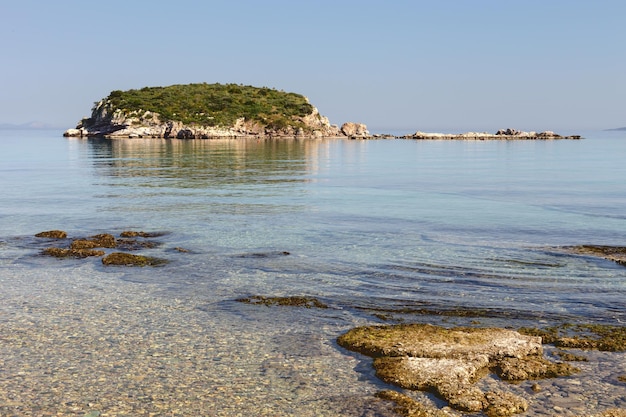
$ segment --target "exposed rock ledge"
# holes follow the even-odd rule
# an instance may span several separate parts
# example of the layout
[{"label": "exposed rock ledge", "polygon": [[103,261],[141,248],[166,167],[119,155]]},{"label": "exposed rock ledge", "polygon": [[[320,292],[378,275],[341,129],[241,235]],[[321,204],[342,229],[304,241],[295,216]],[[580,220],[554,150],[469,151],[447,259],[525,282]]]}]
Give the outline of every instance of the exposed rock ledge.
[{"label": "exposed rock ledge", "polygon": [[535,131],[527,132],[509,128],[499,130],[494,134],[486,132],[470,132],[458,134],[428,133],[419,131],[411,135],[400,136],[401,138],[408,139],[455,140],[535,140],[558,139],[581,139],[580,135],[562,136],[552,131],[534,132]]},{"label": "exposed rock ledge", "polygon": [[512,330],[493,328],[469,328],[459,327],[450,329],[424,324],[404,324],[393,326],[379,326],[357,327],[340,336],[337,341],[340,346],[372,357],[377,376],[384,381],[403,388],[431,391],[448,402],[450,406],[458,410],[472,412],[484,412],[489,416],[507,416],[526,411],[528,404],[525,399],[505,391],[494,391],[484,392],[474,384],[492,370],[503,380],[512,381],[567,376],[579,371],[569,364],[552,362],[544,358],[540,337],[523,335]]}]

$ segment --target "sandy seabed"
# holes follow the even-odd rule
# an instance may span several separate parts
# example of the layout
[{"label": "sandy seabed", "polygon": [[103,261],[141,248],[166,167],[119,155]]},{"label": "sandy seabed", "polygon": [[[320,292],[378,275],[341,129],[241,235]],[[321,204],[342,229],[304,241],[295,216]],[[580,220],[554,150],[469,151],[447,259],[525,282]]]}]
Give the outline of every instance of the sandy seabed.
[{"label": "sandy seabed", "polygon": [[[321,319],[316,327],[300,328],[298,322],[288,320],[294,310],[288,307],[263,307],[237,304],[235,308],[245,310],[241,317],[259,312],[258,320],[238,319],[235,311],[198,297],[167,298],[159,286],[121,280],[114,274],[99,277],[90,266],[66,268],[58,261],[58,268],[40,270],[16,265],[2,269],[0,301],[0,415],[5,416],[288,416],[393,416],[387,406],[374,398],[374,392],[389,387],[375,378],[368,358],[338,349],[334,339],[348,327]],[[477,384],[483,390],[506,388],[527,399],[530,404],[527,416],[584,416],[615,407],[626,407],[626,383],[618,378],[626,374],[626,353],[574,351],[589,358],[588,362],[574,363],[582,372],[572,377],[538,381],[540,392],[532,391],[533,380],[512,386],[490,375]],[[429,395],[411,391],[413,398],[431,403]],[[305,315],[328,314],[315,309],[299,309]]]}]

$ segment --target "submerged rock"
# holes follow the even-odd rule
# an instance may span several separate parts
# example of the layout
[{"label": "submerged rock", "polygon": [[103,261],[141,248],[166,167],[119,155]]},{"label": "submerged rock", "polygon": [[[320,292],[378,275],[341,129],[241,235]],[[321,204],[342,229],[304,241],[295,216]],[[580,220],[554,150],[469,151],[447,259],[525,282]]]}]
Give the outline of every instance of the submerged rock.
[{"label": "submerged rock", "polygon": [[234,300],[236,301],[249,304],[256,304],[268,306],[292,306],[310,308],[328,308],[328,306],[315,298],[311,297],[298,296],[280,297],[250,296],[252,297],[241,298]]},{"label": "submerged rock", "polygon": [[125,238],[133,238],[135,237],[150,238],[163,236],[166,233],[162,232],[154,232],[134,231],[124,231],[120,233],[120,237]]},{"label": "submerged rock", "polygon": [[131,266],[154,266],[161,265],[167,263],[167,261],[163,259],[156,258],[120,252],[115,252],[105,256],[102,260],[103,265]]},{"label": "submerged rock", "polygon": [[132,251],[144,249],[152,249],[157,247],[162,244],[159,242],[144,240],[140,240],[128,238],[117,239],[117,248],[124,250]]},{"label": "submerged rock", "polygon": [[291,252],[285,251],[270,251],[268,252],[257,252],[240,254],[235,256],[235,257],[240,258],[273,258],[285,256],[289,256]]},{"label": "submerged rock", "polygon": [[595,414],[587,417],[626,417],[626,409],[620,409],[614,408],[612,409],[608,409],[598,414]]},{"label": "submerged rock", "polygon": [[114,236],[110,234],[99,234],[86,238],[74,239],[70,245],[70,249],[77,250],[82,249],[105,248],[114,248],[117,246],[117,242]]},{"label": "submerged rock", "polygon": [[518,331],[523,334],[538,336],[542,337],[543,344],[553,344],[558,347],[564,348],[595,349],[602,351],[611,351],[613,352],[626,351],[626,326],[599,324],[571,324],[566,323],[559,325],[541,329],[533,328],[520,328]]},{"label": "submerged rock", "polygon": [[72,249],[90,249],[98,247],[100,247],[97,242],[90,240],[82,239],[78,239],[73,241],[70,245],[71,250]]},{"label": "submerged rock", "polygon": [[90,237],[89,241],[90,240],[94,242],[99,246],[96,247],[110,248],[114,248],[117,246],[116,239],[113,235],[106,233],[103,234],[98,234]]},{"label": "submerged rock", "polygon": [[49,230],[51,231],[47,231],[41,232],[36,234],[35,237],[47,238],[56,239],[63,239],[67,238],[67,234],[65,231],[59,230]]},{"label": "submerged rock", "polygon": [[560,351],[556,351],[555,353],[561,360],[569,362],[578,361],[583,362],[587,362],[588,358],[584,356],[580,355],[577,355],[570,352]]},{"label": "submerged rock", "polygon": [[89,249],[91,248],[78,248],[80,249],[72,248],[69,249],[65,248],[59,248],[53,247],[44,249],[42,253],[45,255],[60,258],[74,257],[75,258],[83,258],[95,256],[103,256],[105,252],[104,251]]},{"label": "submerged rock", "polygon": [[376,397],[382,400],[389,401],[395,404],[394,412],[404,417],[450,417],[450,415],[436,408],[427,406],[415,400],[408,396],[398,392],[390,390],[384,390],[376,393]]},{"label": "submerged rock", "polygon": [[597,256],[617,263],[626,267],[626,247],[616,246],[592,245],[578,245],[576,246],[567,246],[562,248],[571,253],[583,255]]},{"label": "submerged rock", "polygon": [[408,389],[428,390],[434,392],[458,410],[473,412],[483,411],[490,415],[508,415],[526,410],[526,401],[509,393],[484,393],[473,384],[488,373],[490,368],[498,369],[502,378],[514,380],[569,375],[577,370],[566,364],[555,364],[544,359],[540,337],[523,335],[515,331],[495,328],[468,328],[462,327],[449,329],[425,324],[410,324],[390,326],[372,326],[355,328],[338,338],[338,344],[346,348],[375,358],[374,363],[376,375],[384,381]]},{"label": "submerged rock", "polygon": [[486,415],[490,417],[508,416],[519,413],[525,412],[528,408],[528,403],[523,399],[511,393],[498,391],[500,392],[489,392],[484,395],[488,404],[485,411]]},{"label": "submerged rock", "polygon": [[[151,237],[163,235],[163,232],[156,232],[152,233],[146,232],[125,231],[120,235],[124,236],[118,239],[111,234],[107,233],[96,234],[86,238],[80,238],[72,240],[67,247],[51,247],[44,249],[41,253],[47,256],[51,256],[59,258],[84,258],[96,256],[103,256],[107,253],[102,250],[94,250],[97,248],[103,248],[107,249],[116,248],[120,250],[132,251],[142,249],[151,249],[160,245],[161,243],[142,239]],[[148,266],[154,266],[163,264],[168,262],[165,260],[152,257],[142,256],[121,252],[116,252],[104,257],[101,262],[106,265]],[[57,239],[67,239],[67,233],[60,230],[52,230],[39,233],[35,236],[44,238]]]}]

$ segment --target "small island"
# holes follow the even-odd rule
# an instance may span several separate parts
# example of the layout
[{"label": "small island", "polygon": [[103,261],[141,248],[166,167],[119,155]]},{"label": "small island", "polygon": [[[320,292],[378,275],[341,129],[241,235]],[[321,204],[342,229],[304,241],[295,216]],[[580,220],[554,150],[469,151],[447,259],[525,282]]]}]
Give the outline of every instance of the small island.
[{"label": "small island", "polygon": [[164,87],[146,87],[141,89],[124,91],[116,90],[94,104],[90,117],[83,118],[74,129],[69,129],[63,135],[67,137],[145,138],[164,138],[195,139],[247,137],[345,137],[370,136],[365,126],[357,123],[346,123],[341,128],[331,124],[303,95],[275,90],[265,87],[256,87],[233,84],[201,84],[175,85]]}]

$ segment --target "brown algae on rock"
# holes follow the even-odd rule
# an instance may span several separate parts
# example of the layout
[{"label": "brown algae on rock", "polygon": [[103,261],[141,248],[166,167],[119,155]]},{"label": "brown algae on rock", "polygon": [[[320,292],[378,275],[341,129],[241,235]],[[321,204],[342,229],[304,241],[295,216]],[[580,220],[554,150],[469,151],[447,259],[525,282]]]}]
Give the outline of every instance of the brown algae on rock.
[{"label": "brown algae on rock", "polygon": [[76,258],[83,258],[95,256],[102,256],[106,253],[104,251],[82,248],[78,249],[74,248],[66,249],[68,248],[59,248],[53,247],[44,249],[42,253],[45,255],[61,258],[73,257]]},{"label": "brown algae on rock", "polygon": [[82,239],[78,239],[71,242],[70,247],[72,249],[92,249],[98,247],[99,247],[97,242],[90,240]]},{"label": "brown algae on rock", "polygon": [[[85,238],[79,238],[72,240],[68,247],[63,248],[59,247],[51,247],[43,249],[41,253],[44,255],[60,258],[83,258],[97,256],[103,256],[107,253],[102,250],[95,250],[95,248],[103,248],[108,249],[117,248],[120,250],[132,251],[142,249],[151,249],[159,246],[161,243],[147,240],[124,237],[118,239],[110,233],[102,233]],[[133,255],[123,252],[116,252],[110,254],[102,259],[103,265],[146,266],[155,266],[167,263],[166,260],[157,258],[137,255]],[[40,237],[60,239],[67,239],[67,233],[63,231],[55,230],[45,232],[41,232],[35,236]],[[130,232],[126,231],[121,233],[125,236],[132,236],[142,238],[157,236],[164,233]]]},{"label": "brown algae on rock", "polygon": [[120,237],[125,238],[132,238],[136,237],[149,238],[164,236],[165,232],[152,232],[136,231],[132,231],[128,230],[120,233]]},{"label": "brown algae on rock", "polygon": [[131,238],[122,238],[117,240],[117,248],[124,250],[134,251],[144,249],[152,249],[161,246],[159,242],[144,240],[139,240]]},{"label": "brown algae on rock", "polygon": [[89,240],[90,240],[97,244],[97,247],[110,248],[114,248],[117,246],[116,239],[113,235],[106,233],[102,233],[104,234],[98,234],[90,237]]},{"label": "brown algae on rock", "polygon": [[377,376],[386,382],[408,389],[431,391],[448,402],[452,407],[462,411],[477,412],[482,411],[490,415],[509,415],[525,411],[528,406],[525,400],[510,393],[483,392],[473,384],[493,369],[504,379],[515,380],[570,375],[578,370],[566,364],[553,363],[543,358],[541,339],[536,336],[523,335],[512,330],[493,328],[469,328],[465,327],[447,328],[424,324],[402,324],[390,326],[369,326],[352,329],[337,339],[339,346],[373,357]]},{"label": "brown algae on rock", "polygon": [[88,238],[81,238],[73,240],[70,246],[71,249],[81,249],[104,248],[113,248],[117,247],[117,240],[113,235],[104,233],[92,236]]},{"label": "brown algae on rock", "polygon": [[533,379],[556,378],[562,376],[570,376],[579,371],[578,369],[566,363],[558,363],[552,362],[540,356],[529,358],[507,358],[503,359],[498,362],[497,373],[502,379],[510,381],[520,381]]},{"label": "brown algae on rock", "polygon": [[272,297],[258,296],[259,295],[249,297],[236,299],[235,301],[250,304],[270,306],[290,306],[310,308],[328,308],[327,305],[313,297],[298,296],[278,297]]},{"label": "brown algae on rock", "polygon": [[614,352],[626,351],[626,326],[621,326],[601,324],[572,324],[567,323],[559,325],[541,329],[524,327],[517,330],[523,334],[542,337],[543,344],[553,344],[558,347],[565,348],[592,349]]},{"label": "brown algae on rock", "polygon": [[165,264],[167,261],[163,259],[138,255],[131,254],[122,252],[115,252],[105,256],[102,260],[103,265],[130,266],[156,266]]},{"label": "brown algae on rock", "polygon": [[618,264],[626,266],[626,247],[618,246],[594,245],[578,245],[574,246],[570,246],[562,247],[562,249],[568,252],[581,255],[587,255],[599,257],[618,263]]},{"label": "brown algae on rock", "polygon": [[380,399],[394,403],[393,411],[403,417],[449,417],[450,415],[440,410],[433,407],[430,407],[415,400],[408,396],[393,390],[384,390],[376,393],[375,396]]},{"label": "brown algae on rock", "polygon": [[581,355],[577,355],[569,352],[561,351],[556,351],[555,353],[561,360],[570,362],[574,361],[585,362],[589,361],[587,357]]},{"label": "brown algae on rock", "polygon": [[65,231],[57,230],[49,230],[51,231],[47,231],[41,232],[36,234],[35,237],[45,238],[58,239],[63,239],[67,238],[67,234]]}]

